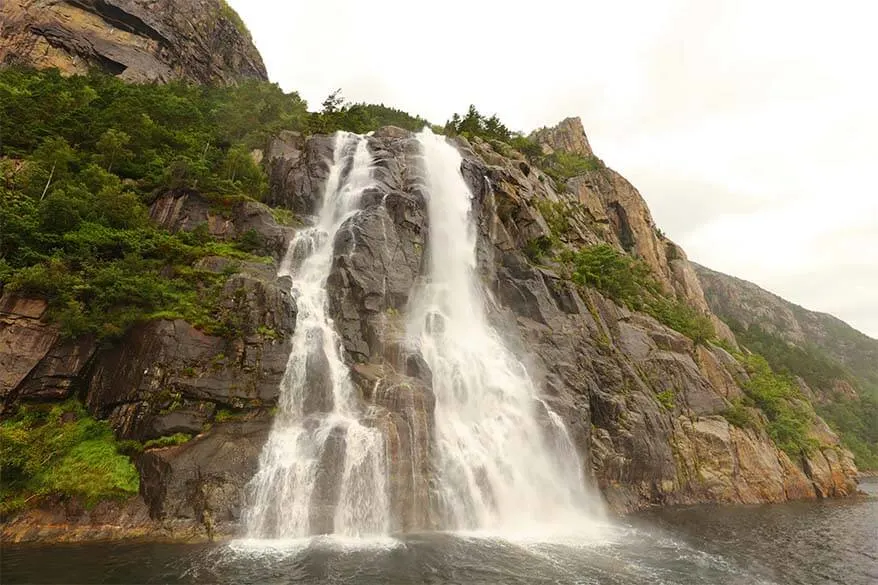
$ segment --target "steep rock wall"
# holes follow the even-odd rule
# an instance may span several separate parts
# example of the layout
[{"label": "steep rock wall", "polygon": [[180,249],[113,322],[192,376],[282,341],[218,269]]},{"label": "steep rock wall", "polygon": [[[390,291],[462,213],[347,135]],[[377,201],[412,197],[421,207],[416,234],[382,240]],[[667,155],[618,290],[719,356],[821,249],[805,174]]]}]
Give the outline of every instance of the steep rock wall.
[{"label": "steep rock wall", "polygon": [[263,62],[242,22],[223,0],[5,0],[0,7],[0,64],[19,64],[42,68],[56,67],[66,74],[85,73],[92,67],[134,82],[165,82],[180,79],[201,83],[229,84],[244,79],[268,79]]}]

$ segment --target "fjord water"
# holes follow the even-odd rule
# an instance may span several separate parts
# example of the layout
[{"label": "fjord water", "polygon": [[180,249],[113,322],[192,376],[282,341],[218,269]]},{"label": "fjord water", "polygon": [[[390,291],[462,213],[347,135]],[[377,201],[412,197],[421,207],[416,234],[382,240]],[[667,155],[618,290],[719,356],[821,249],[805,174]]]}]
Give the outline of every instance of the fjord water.
[{"label": "fjord water", "polygon": [[435,467],[442,529],[485,531],[503,535],[569,532],[586,532],[600,508],[599,498],[589,497],[576,450],[560,418],[543,402],[523,363],[506,346],[499,333],[489,325],[476,264],[476,230],[472,210],[473,197],[461,173],[462,155],[444,139],[427,129],[418,135],[422,156],[429,225],[427,278],[414,298],[409,313],[409,330],[413,345],[430,367],[435,398]]},{"label": "fjord water", "polygon": [[336,533],[347,537],[386,533],[389,525],[384,446],[380,431],[361,424],[354,388],[343,360],[340,340],[327,313],[326,282],[331,270],[335,237],[358,208],[363,191],[371,185],[372,160],[365,137],[338,132],[320,213],[314,226],[299,231],[290,245],[279,272],[292,278],[291,292],[298,306],[291,352],[282,383],[277,415],[271,432],[260,458],[258,472],[249,484],[250,497],[245,519],[247,537],[255,538],[303,538],[315,533]]},{"label": "fjord water", "polygon": [[414,534],[377,544],[320,537],[291,546],[249,548],[233,545],[197,545],[137,543],[32,546],[3,544],[0,556],[2,583],[77,583],[262,584],[400,585],[404,584],[517,585],[873,585],[878,581],[878,479],[865,480],[860,486],[871,496],[809,502],[747,506],[701,506],[662,510],[621,521],[601,543],[545,543],[478,538],[452,533]]}]

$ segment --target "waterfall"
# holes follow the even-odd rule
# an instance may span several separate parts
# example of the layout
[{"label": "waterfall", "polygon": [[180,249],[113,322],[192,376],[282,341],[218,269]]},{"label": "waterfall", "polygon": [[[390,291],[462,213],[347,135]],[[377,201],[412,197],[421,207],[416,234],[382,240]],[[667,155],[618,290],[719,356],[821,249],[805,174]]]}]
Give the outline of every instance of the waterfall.
[{"label": "waterfall", "polygon": [[342,132],[335,136],[334,152],[320,212],[314,226],[297,232],[278,273],[292,277],[291,291],[298,309],[290,354],[281,386],[277,417],[260,457],[258,471],[247,487],[251,502],[244,517],[248,538],[295,538],[324,533],[357,536],[386,533],[390,529],[384,440],[379,430],[361,425],[355,391],[342,357],[341,342],[328,315],[326,283],[332,267],[335,236],[358,211],[362,192],[372,185],[372,159],[364,137]]},{"label": "waterfall", "polygon": [[429,223],[428,248],[429,271],[409,310],[409,336],[431,369],[435,404],[434,455],[441,522],[445,529],[493,531],[505,534],[533,532],[537,527],[581,526],[592,499],[584,489],[583,475],[576,450],[560,417],[540,399],[538,389],[520,360],[511,352],[486,318],[484,297],[476,269],[476,230],[471,211],[473,197],[461,173],[461,155],[442,137],[425,130],[417,136],[422,150]]}]

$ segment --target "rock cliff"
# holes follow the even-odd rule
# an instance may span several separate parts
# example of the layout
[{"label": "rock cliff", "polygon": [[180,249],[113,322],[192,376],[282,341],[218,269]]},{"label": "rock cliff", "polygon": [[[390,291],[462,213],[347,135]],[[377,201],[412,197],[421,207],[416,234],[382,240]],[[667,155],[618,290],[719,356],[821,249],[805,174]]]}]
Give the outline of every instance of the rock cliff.
[{"label": "rock cliff", "polygon": [[[845,495],[857,489],[851,456],[818,417],[811,424],[817,446],[808,455],[792,458],[774,444],[763,426],[737,427],[723,416],[742,394],[749,374],[726,349],[710,343],[698,344],[646,314],[631,311],[592,289],[572,283],[562,264],[538,261],[525,252],[533,241],[551,236],[570,248],[605,242],[644,261],[670,296],[713,319],[698,277],[682,250],[659,232],[642,197],[622,176],[602,166],[558,184],[518,154],[475,139],[454,142],[463,156],[462,172],[474,195],[473,210],[478,228],[478,269],[489,295],[489,314],[537,379],[547,402],[564,420],[579,448],[590,481],[597,483],[611,507],[620,512],[656,505],[708,502],[751,503]],[[247,479],[253,475],[268,430],[286,360],[296,308],[285,281],[274,278],[275,267],[245,263],[230,270],[222,305],[242,317],[241,335],[230,340],[206,335],[182,320],[157,320],[133,329],[117,346],[96,348],[89,340],[64,341],[40,319],[44,307],[37,302],[6,297],[0,310],[0,363],[14,364],[0,380],[7,404],[27,397],[54,398],[78,389],[93,414],[110,420],[119,437],[143,440],[185,431],[195,438],[181,445],[149,449],[138,458],[142,499],[149,511],[151,530],[177,535],[206,531],[209,535],[233,532],[239,524]],[[417,142],[408,131],[388,126],[367,139],[375,162],[375,186],[364,195],[363,206],[336,239],[332,273],[327,284],[330,309],[363,404],[370,406],[370,423],[383,431],[390,459],[389,480],[395,530],[422,530],[435,526],[430,504],[433,398],[425,363],[404,344],[405,312],[414,283],[424,274],[427,221]],[[271,182],[270,204],[305,216],[315,211],[327,173],[333,138],[283,133],[265,151]],[[152,205],[152,218],[169,229],[194,229],[203,224],[217,237],[254,229],[268,252],[280,258],[291,229],[277,224],[264,204],[244,204],[222,219],[193,193],[169,193]],[[549,149],[590,149],[580,122],[573,118],[536,136]],[[9,535],[34,534],[32,515],[9,524]],[[321,386],[321,364],[312,364],[315,397]],[[565,229],[552,231],[550,214],[562,216]],[[723,327],[717,333],[733,349],[734,335]],[[208,262],[217,272],[228,269],[220,259]]]},{"label": "rock cliff", "polygon": [[265,68],[245,26],[235,12],[222,0],[5,0],[0,7],[0,64],[18,64],[44,68],[56,67],[66,74],[85,73],[93,67],[133,82],[166,82],[179,79],[202,83],[228,84],[245,79],[267,79]]}]

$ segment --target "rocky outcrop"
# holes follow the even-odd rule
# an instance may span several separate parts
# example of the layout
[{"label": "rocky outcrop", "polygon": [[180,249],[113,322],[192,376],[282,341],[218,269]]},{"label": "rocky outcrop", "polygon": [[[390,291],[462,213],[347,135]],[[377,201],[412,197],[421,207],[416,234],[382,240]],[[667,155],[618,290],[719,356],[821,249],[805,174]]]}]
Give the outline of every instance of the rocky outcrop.
[{"label": "rocky outcrop", "polygon": [[264,413],[253,412],[239,420],[222,423],[182,445],[149,450],[138,459],[138,468],[141,474],[141,494],[148,507],[155,530],[160,530],[176,537],[207,537],[211,539],[233,535],[240,528],[247,481],[256,473],[259,455],[268,435],[271,419]]},{"label": "rocky outcrop", "polygon": [[[645,262],[666,290],[706,315],[710,316],[719,338],[735,346],[735,337],[725,324],[711,313],[697,276],[684,251],[664,235],[655,222],[643,197],[626,179],[614,171],[601,165],[596,169],[569,179],[561,192],[556,195],[562,205],[563,213],[568,215],[573,234],[567,239],[576,244],[592,244],[596,240],[610,243]],[[555,127],[535,132],[532,136],[548,153],[564,150],[586,157],[594,157],[579,118],[568,118]],[[482,157],[491,148],[484,144],[477,144],[476,149]]]},{"label": "rocky outcrop", "polygon": [[[250,251],[257,254],[271,255],[278,261],[282,259],[294,234],[294,228],[281,222],[267,205],[245,198],[216,201],[211,201],[197,191],[181,190],[167,193],[157,198],[150,207],[150,217],[153,222],[171,232],[185,231],[189,232],[203,228],[209,236],[219,241],[232,241],[249,238]],[[296,223],[295,217],[291,215],[286,223]]]},{"label": "rocky outcrop", "polygon": [[97,417],[109,419],[119,437],[146,440],[177,432],[200,433],[218,408],[237,410],[272,407],[276,402],[280,384],[291,348],[289,340],[295,321],[295,305],[289,294],[289,279],[276,279],[271,268],[245,266],[230,278],[223,289],[221,305],[236,317],[236,330],[227,336],[209,335],[182,320],[158,320],[134,327],[119,344],[99,351],[90,375],[86,404]]},{"label": "rocky outcrop", "polygon": [[66,74],[86,73],[89,68],[96,68],[133,82],[167,82],[173,80],[186,80],[201,83],[231,84],[244,79],[267,80],[267,75],[262,60],[241,20],[224,0],[6,0],[0,7],[0,64],[19,64],[42,68],[56,67]]},{"label": "rocky outcrop", "polygon": [[95,351],[96,345],[93,338],[88,336],[73,340],[62,338],[57,328],[43,321],[48,304],[43,300],[23,298],[10,293],[0,297],[0,414],[20,400],[61,400],[69,397],[83,380],[81,376]]},{"label": "rocky outcrop", "polygon": [[532,133],[531,138],[541,145],[544,154],[551,154],[557,151],[562,151],[585,157],[590,157],[594,155],[582,125],[581,119],[577,117],[563,119],[557,126],[549,128],[542,128]]}]

